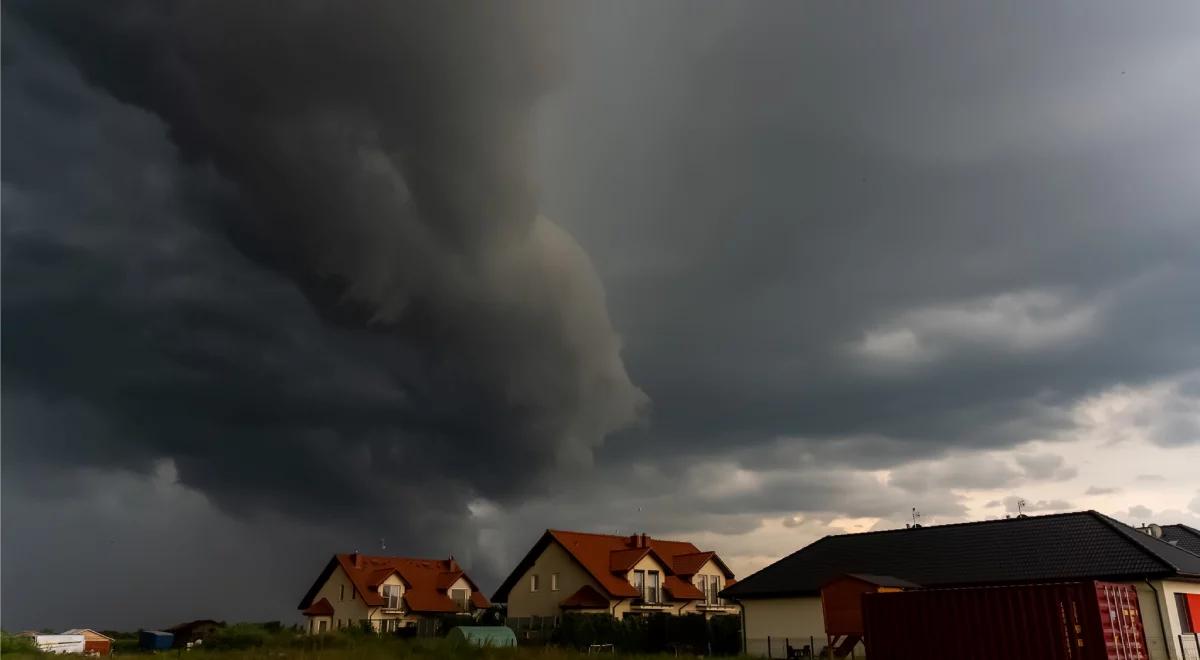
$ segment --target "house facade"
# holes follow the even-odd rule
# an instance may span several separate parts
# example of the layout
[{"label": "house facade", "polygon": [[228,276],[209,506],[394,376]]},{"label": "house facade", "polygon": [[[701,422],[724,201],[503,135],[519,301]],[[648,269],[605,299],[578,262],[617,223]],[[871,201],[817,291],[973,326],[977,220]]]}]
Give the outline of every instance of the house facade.
[{"label": "house facade", "polygon": [[644,534],[626,536],[547,530],[494,594],[493,601],[507,603],[508,618],[557,617],[568,612],[607,614],[619,618],[660,612],[675,615],[697,613],[709,615],[736,613],[736,608],[720,596],[721,590],[735,582],[734,575],[715,552],[701,550],[691,543],[654,539]]},{"label": "house facade", "polygon": [[1137,592],[1150,660],[1182,660],[1189,630],[1194,630],[1189,608],[1200,600],[1200,556],[1162,538],[1140,531],[1094,511],[829,536],[821,539],[725,589],[723,595],[738,602],[743,608],[746,652],[766,656],[769,638],[773,655],[785,644],[797,648],[813,644],[818,652],[826,643],[826,628],[820,593],[821,586],[841,575],[859,573],[892,576],[923,587],[953,587],[1026,584],[1094,580],[1133,584]]},{"label": "house facade", "polygon": [[491,605],[488,600],[454,559],[427,559],[351,554],[334,554],[299,605],[308,633],[315,634],[354,627],[368,626],[376,632],[392,632],[416,625],[424,618],[454,614],[468,616]]}]

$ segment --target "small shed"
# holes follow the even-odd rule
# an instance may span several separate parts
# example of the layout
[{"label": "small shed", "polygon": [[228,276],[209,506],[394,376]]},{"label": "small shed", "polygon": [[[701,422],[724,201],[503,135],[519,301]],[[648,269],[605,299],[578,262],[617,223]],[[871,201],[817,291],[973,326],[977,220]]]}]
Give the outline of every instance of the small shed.
[{"label": "small shed", "polygon": [[34,637],[35,643],[39,650],[46,653],[65,654],[82,654],[84,651],[85,639],[83,635],[75,634],[61,634],[57,635],[39,634]]},{"label": "small shed", "polygon": [[161,631],[151,631],[143,630],[139,632],[139,647],[146,650],[164,650],[171,649],[173,644],[174,635],[170,633]]},{"label": "small shed", "polygon": [[459,641],[482,647],[514,647],[518,644],[513,630],[506,626],[459,626],[454,628],[448,633],[448,639]]},{"label": "small shed", "polygon": [[84,648],[84,653],[108,656],[112,654],[112,648],[113,638],[107,636],[92,629],[72,629],[64,632],[63,635],[82,635],[85,641]]},{"label": "small shed", "polygon": [[821,605],[828,645],[834,649],[834,656],[843,657],[862,641],[864,634],[862,599],[864,594],[894,592],[920,588],[917,584],[891,576],[864,574],[846,574],[827,581],[820,589]]}]

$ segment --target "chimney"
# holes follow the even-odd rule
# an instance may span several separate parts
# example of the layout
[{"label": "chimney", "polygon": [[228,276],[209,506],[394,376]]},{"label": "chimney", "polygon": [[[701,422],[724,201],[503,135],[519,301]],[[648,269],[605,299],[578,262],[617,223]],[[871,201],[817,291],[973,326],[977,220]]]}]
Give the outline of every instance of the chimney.
[{"label": "chimney", "polygon": [[450,572],[456,572],[462,570],[452,554],[449,555],[448,563]]},{"label": "chimney", "polygon": [[363,566],[363,558],[360,552],[356,550],[351,556],[353,565],[355,569],[361,569]]}]

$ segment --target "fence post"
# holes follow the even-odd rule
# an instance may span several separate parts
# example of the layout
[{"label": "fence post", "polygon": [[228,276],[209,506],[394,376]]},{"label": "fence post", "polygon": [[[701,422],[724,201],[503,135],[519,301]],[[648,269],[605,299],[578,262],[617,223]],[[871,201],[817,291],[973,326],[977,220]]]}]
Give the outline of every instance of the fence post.
[{"label": "fence post", "polygon": [[770,660],[772,657],[771,641],[771,637],[769,634],[766,639],[767,641],[767,656]]}]

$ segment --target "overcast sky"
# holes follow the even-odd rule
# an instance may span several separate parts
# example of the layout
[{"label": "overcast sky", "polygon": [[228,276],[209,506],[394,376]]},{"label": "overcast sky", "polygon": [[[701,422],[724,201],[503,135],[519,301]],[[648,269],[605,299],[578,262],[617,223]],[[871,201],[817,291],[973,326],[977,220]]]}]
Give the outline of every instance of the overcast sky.
[{"label": "overcast sky", "polygon": [[682,538],[718,551],[741,577],[826,534],[900,526],[917,507],[926,525],[1014,514],[1094,508],[1130,523],[1200,523],[1200,61],[1200,3],[1174,3],[993,4],[613,3],[496,5],[487,16],[460,6],[310,3],[283,16],[266,4],[6,2],[3,19],[3,384],[1,624],[6,628],[155,628],[194,618],[296,621],[296,605],[332,552],[456,556],[489,593],[546,527]]}]

